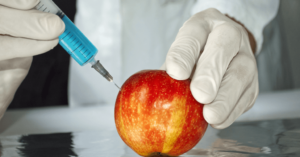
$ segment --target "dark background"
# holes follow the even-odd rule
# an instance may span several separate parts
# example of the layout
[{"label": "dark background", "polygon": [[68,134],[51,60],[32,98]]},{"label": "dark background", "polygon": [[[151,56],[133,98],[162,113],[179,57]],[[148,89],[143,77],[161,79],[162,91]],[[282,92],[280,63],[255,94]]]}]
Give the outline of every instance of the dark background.
[{"label": "dark background", "polygon": [[[58,45],[52,50],[46,53],[36,56],[34,56],[31,68],[27,76],[18,89],[12,102],[9,107],[9,109],[20,108],[36,107],[51,106],[55,105],[60,106],[68,104],[67,89],[68,85],[68,81],[69,67],[70,57],[60,45]],[[76,11],[76,0],[53,0],[64,12],[73,22]]]}]

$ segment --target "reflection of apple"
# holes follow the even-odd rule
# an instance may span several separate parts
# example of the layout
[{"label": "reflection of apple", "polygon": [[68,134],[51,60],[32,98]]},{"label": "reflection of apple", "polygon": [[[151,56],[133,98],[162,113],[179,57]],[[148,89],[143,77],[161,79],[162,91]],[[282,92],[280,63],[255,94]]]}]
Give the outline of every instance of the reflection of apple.
[{"label": "reflection of apple", "polygon": [[131,76],[123,85],[117,97],[115,109],[115,121],[118,132],[124,142],[137,153],[142,156],[176,156],[185,153],[196,145],[202,137],[207,127],[207,123],[202,115],[203,109],[203,105],[197,102],[193,97],[190,90],[190,80],[179,81],[171,78],[165,71],[155,70],[149,70],[145,71],[142,71]]}]

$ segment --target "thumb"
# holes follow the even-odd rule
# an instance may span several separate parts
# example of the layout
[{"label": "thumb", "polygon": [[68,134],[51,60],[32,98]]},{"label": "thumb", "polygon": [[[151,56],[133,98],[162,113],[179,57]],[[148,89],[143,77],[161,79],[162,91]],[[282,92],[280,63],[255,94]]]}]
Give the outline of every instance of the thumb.
[{"label": "thumb", "polygon": [[193,17],[187,21],[181,28],[179,31],[175,40],[171,46],[167,55],[166,60],[166,72],[173,78],[179,80],[184,80],[189,78],[196,63],[200,55],[200,51],[203,47],[206,41],[206,39],[208,35],[207,31],[203,27],[201,22],[197,22],[200,20],[195,20],[195,17]]}]

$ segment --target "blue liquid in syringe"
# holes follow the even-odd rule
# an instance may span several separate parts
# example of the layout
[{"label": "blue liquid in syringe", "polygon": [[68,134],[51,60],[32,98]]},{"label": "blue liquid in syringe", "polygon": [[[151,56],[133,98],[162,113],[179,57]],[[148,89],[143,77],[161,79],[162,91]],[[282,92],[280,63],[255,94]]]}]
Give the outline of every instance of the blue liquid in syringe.
[{"label": "blue liquid in syringe", "polygon": [[76,60],[81,66],[85,64],[90,60],[96,55],[98,51],[97,49],[87,38],[73,23],[65,14],[62,18],[62,19],[65,24],[65,30],[63,34],[59,36],[59,44],[70,54],[72,58]]}]

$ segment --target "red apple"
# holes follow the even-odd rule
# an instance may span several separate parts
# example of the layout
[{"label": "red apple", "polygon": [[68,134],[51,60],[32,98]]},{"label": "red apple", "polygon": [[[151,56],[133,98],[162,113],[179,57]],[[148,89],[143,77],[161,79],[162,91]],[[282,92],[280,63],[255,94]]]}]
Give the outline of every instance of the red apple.
[{"label": "red apple", "polygon": [[118,132],[123,141],[137,153],[142,156],[177,156],[182,154],[193,148],[200,140],[204,134],[208,125],[203,116],[203,104],[198,103],[193,97],[190,90],[190,80],[179,81],[172,78],[164,71],[158,70],[149,70],[139,72],[130,77],[123,85],[117,97],[115,108],[115,121]]}]

